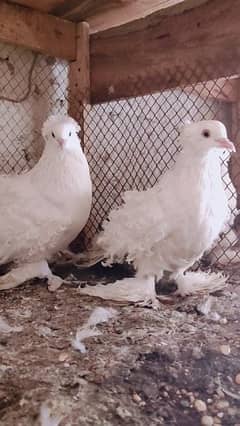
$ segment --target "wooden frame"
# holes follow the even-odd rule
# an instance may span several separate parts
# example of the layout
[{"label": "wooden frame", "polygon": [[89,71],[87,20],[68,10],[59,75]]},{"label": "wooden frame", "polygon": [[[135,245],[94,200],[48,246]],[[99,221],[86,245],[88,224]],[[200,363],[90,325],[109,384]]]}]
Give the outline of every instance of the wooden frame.
[{"label": "wooden frame", "polygon": [[76,55],[76,60],[70,64],[69,73],[69,115],[76,119],[79,123],[81,127],[81,142],[83,149],[85,142],[85,117],[87,105],[90,103],[90,76],[89,53],[89,25],[85,22],[81,22],[83,23],[77,24]]},{"label": "wooden frame", "polygon": [[76,56],[76,26],[74,23],[23,7],[9,4],[4,2],[0,2],[0,41],[14,44],[28,48],[41,53],[56,57],[63,58],[70,61],[75,60]]},{"label": "wooden frame", "polygon": [[[239,49],[240,29],[239,23],[240,9],[240,0],[186,0],[179,4],[158,11],[144,18],[116,28],[90,35],[90,51],[82,62],[88,62],[87,68],[89,74],[89,55],[91,66],[90,74],[91,86],[91,102],[95,103],[151,93],[183,84],[195,84],[203,81],[232,75],[238,69],[237,58]],[[89,44],[89,32],[82,45],[80,40],[86,33],[79,34],[79,25],[50,15],[23,7],[1,2],[0,7],[0,40],[27,47],[33,50],[49,55],[62,58],[75,63],[71,68],[71,79],[78,82],[78,90],[73,90],[73,85],[70,81],[70,90],[78,100],[84,98],[89,102],[89,93],[86,97],[82,92],[83,87],[90,87],[89,78],[81,71],[78,78],[75,65],[81,62],[81,46]],[[236,95],[230,86],[226,93],[221,90],[213,96],[217,98],[226,97],[228,101],[236,100]],[[210,66],[214,59],[218,65]],[[218,73],[222,66],[222,76]],[[233,84],[238,87],[237,79]],[[203,94],[202,86],[198,84]]]},{"label": "wooden frame", "polygon": [[39,11],[44,12],[67,19],[71,21],[78,22],[87,21],[90,26],[90,33],[104,30],[110,27],[118,26],[137,19],[142,18],[158,10],[163,9],[178,3],[182,3],[186,0],[38,0],[8,0],[8,2],[17,4],[31,8]]},{"label": "wooden frame", "polygon": [[[240,0],[211,0],[194,7],[196,3],[192,0],[186,0],[184,9],[177,6],[164,10],[164,15],[159,11],[143,19],[116,28],[92,35],[90,45],[91,71],[91,102],[95,103],[133,96],[138,96],[178,86],[180,84],[193,84],[203,81],[235,74],[239,66],[237,62],[237,52],[239,52],[240,28],[239,24],[240,8]],[[218,74],[222,67],[222,75]]]},{"label": "wooden frame", "polygon": [[76,22],[87,20],[90,26],[90,34],[105,30],[111,27],[115,27],[137,19],[143,18],[154,12],[160,10],[164,11],[164,9],[177,4],[183,3],[185,0],[130,0],[125,1],[121,0],[68,0],[60,4],[54,11],[57,15]]}]

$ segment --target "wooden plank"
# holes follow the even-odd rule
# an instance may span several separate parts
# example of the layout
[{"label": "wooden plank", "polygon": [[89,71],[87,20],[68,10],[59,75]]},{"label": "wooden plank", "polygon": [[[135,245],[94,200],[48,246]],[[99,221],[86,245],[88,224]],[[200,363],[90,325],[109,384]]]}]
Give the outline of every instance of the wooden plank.
[{"label": "wooden plank", "polygon": [[[90,82],[89,59],[89,26],[85,21],[77,25],[76,54],[76,60],[70,64],[69,71],[69,104],[68,113],[79,123],[81,128],[80,132],[81,144],[84,151],[85,145],[85,135],[86,131],[85,118],[89,106],[90,92]],[[88,242],[88,227],[85,227],[84,229],[72,243],[70,246],[73,249],[81,251],[81,249],[85,248]]]},{"label": "wooden plank", "polygon": [[122,0],[69,0],[63,4],[56,7],[53,13],[57,15],[57,16],[66,17],[64,18],[78,22],[85,20],[90,16],[94,15],[98,15],[100,13],[104,12],[109,9],[115,8],[123,4]]},{"label": "wooden plank", "polygon": [[157,10],[181,3],[186,0],[43,0],[39,1],[33,0],[8,0],[8,2],[28,7],[36,10],[45,12],[68,19],[75,22],[88,21],[90,25],[90,33],[121,25],[125,23],[145,16]]},{"label": "wooden plank", "polygon": [[187,85],[240,73],[240,48],[239,44],[240,34],[239,18],[240,14],[240,0],[219,0],[201,1],[197,8],[195,0],[187,0],[182,4],[182,8],[178,5],[164,11],[164,15],[160,11],[140,20],[109,30],[92,35],[90,43],[91,71],[91,99],[93,103],[133,96],[142,95],[181,85]]},{"label": "wooden plank", "polygon": [[232,182],[236,190],[237,194],[237,201],[236,206],[239,211],[240,209],[240,131],[239,127],[240,117],[240,100],[232,104],[232,126],[231,133],[232,133],[231,137],[235,144],[236,149],[236,153],[231,155],[228,167],[229,169],[229,174]]},{"label": "wooden plank", "polygon": [[26,47],[38,52],[53,56],[71,60],[75,60],[75,24],[62,19],[26,8],[21,6],[11,5],[4,2],[0,2],[0,41],[14,44]]},{"label": "wooden plank", "polygon": [[19,5],[28,7],[39,11],[46,12],[50,12],[57,7],[58,7],[68,0],[21,0],[8,0],[9,3],[17,4]]},{"label": "wooden plank", "polygon": [[89,26],[85,21],[77,25],[76,46],[76,60],[70,64],[69,71],[69,115],[76,119],[79,123],[81,127],[81,143],[84,148],[85,128],[85,114],[87,106],[90,102],[90,86],[89,51]]},{"label": "wooden plank", "polygon": [[[72,7],[70,7],[71,1],[69,2],[69,6],[64,9],[59,15],[72,21],[78,22],[84,19],[89,23],[91,34],[100,31],[125,24],[133,20],[139,19],[159,10],[184,2],[186,0],[116,0],[88,0],[76,1],[72,3]],[[61,5],[57,10],[61,11]]]},{"label": "wooden plank", "polygon": [[111,27],[118,26],[130,21],[143,17],[160,9],[184,2],[186,0],[42,0],[38,1],[34,0],[8,0],[8,2],[28,7],[40,11],[50,13],[56,16],[59,16],[75,22],[86,21],[90,24],[90,29],[91,33],[104,30]]}]

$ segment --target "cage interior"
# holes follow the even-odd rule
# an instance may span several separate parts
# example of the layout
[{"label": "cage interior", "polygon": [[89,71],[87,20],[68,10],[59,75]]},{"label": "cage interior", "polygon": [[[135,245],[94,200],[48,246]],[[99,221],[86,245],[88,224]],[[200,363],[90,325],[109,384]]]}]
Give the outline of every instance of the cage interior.
[{"label": "cage interior", "polygon": [[[158,92],[94,105],[87,109],[84,133],[84,149],[88,159],[93,183],[93,206],[90,218],[84,232],[85,242],[87,246],[99,230],[103,221],[111,209],[121,204],[121,195],[124,191],[132,189],[144,190],[154,185],[165,171],[173,165],[180,149],[178,138],[180,128],[187,120],[218,119],[224,122],[228,130],[229,135],[235,142],[238,151],[239,117],[239,105],[236,94],[236,77],[240,72],[233,63],[231,75],[225,75],[224,70],[219,68],[219,77],[211,79],[211,66],[208,74],[203,70],[186,70],[184,76],[180,74],[178,87],[162,89]],[[21,48],[0,44],[0,79],[1,83],[0,98],[0,169],[2,173],[20,173],[34,166],[41,154],[43,145],[41,134],[41,126],[45,118],[51,113],[67,113],[69,105],[68,84],[68,62],[54,58],[42,56]],[[222,175],[232,213],[231,222],[211,253],[213,264],[228,267],[235,266],[240,260],[240,251],[238,247],[238,222],[237,195],[240,182],[239,174],[238,153],[229,164],[228,156],[224,154],[222,164]],[[141,92],[141,80],[135,83],[135,93]],[[203,81],[201,74],[210,76]]]}]

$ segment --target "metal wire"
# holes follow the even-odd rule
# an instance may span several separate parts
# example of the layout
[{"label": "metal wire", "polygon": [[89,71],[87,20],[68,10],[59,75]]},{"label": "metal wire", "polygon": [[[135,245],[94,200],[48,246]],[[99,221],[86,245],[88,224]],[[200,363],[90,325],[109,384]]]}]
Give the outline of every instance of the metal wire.
[{"label": "metal wire", "polygon": [[[101,227],[102,222],[112,208],[122,204],[121,195],[125,190],[136,189],[141,190],[153,186],[165,171],[174,164],[180,148],[177,141],[180,127],[186,120],[219,119],[225,123],[231,137],[237,142],[239,137],[239,104],[237,98],[229,100],[229,87],[235,88],[231,75],[240,75],[239,58],[233,58],[227,74],[223,66],[219,66],[219,78],[211,79],[213,67],[216,76],[216,65],[213,58],[212,64],[207,63],[204,69],[177,68],[169,71],[167,76],[159,76],[159,88],[166,80],[166,89],[173,76],[179,80],[178,88],[162,90],[158,93],[141,96],[143,81],[139,79],[133,82],[133,92],[136,96],[128,99],[95,105],[85,111],[84,147],[89,162],[93,184],[93,205],[91,215],[85,230],[85,243],[88,244]],[[41,155],[43,143],[40,132],[43,121],[49,114],[60,112],[65,114],[68,110],[68,66],[66,62],[39,55],[36,61],[28,50],[6,45],[0,45],[0,171],[4,173],[19,173],[33,166]],[[238,233],[240,237],[240,222],[236,205],[237,196],[236,191],[240,193],[240,160],[238,155],[231,162],[231,170],[232,183],[229,177],[227,158],[223,163],[223,179],[231,207],[233,227],[228,227],[211,255],[214,263],[228,266],[240,261],[240,252],[238,246]],[[20,99],[27,93],[21,103],[11,102],[8,99]],[[204,71],[205,83],[198,84]],[[75,102],[76,114],[82,106]]]},{"label": "metal wire", "polygon": [[[27,89],[25,93],[18,98],[10,97],[2,95],[0,95],[0,101],[6,101],[16,103],[21,103],[25,101],[29,96],[31,92],[32,86],[32,77],[34,69],[37,59],[38,54],[34,54],[33,57],[28,76],[28,80]],[[7,58],[0,58],[0,60],[3,64],[5,62],[7,65],[8,69],[10,72],[14,72],[14,66],[9,61],[9,57],[5,57]]]},{"label": "metal wire", "polygon": [[19,173],[32,167],[40,157],[43,146],[43,141],[41,135],[41,127],[43,122],[50,113],[67,112],[68,104],[65,98],[68,88],[68,66],[67,62],[57,60],[54,58],[44,57],[40,55],[37,56],[28,50],[9,45],[0,44],[0,149],[0,169],[2,173]]}]

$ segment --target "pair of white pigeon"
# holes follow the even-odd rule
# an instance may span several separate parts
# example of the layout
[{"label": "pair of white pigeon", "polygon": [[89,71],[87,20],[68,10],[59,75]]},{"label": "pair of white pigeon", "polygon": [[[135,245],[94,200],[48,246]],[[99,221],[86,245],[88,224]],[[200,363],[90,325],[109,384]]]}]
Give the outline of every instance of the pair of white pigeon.
[{"label": "pair of white pigeon", "polygon": [[[163,175],[154,187],[145,191],[127,191],[123,197],[123,206],[110,212],[109,219],[103,223],[103,230],[97,240],[96,252],[92,251],[97,260],[104,259],[108,262],[132,262],[136,270],[136,278],[128,278],[106,286],[87,287],[80,292],[115,300],[129,300],[138,302],[155,299],[155,278],[161,279],[164,271],[169,271],[177,282],[179,295],[184,295],[203,290],[214,290],[225,285],[226,278],[219,274],[196,273],[184,272],[210,248],[219,235],[227,221],[229,213],[226,195],[221,178],[220,161],[220,154],[222,150],[234,151],[234,144],[228,140],[225,126],[219,121],[201,121],[185,125],[180,136],[180,143],[183,148],[173,168]],[[47,262],[58,252],[67,248],[70,243],[79,233],[86,223],[91,209],[92,187],[87,160],[82,151],[78,136],[79,126],[70,116],[50,116],[43,126],[42,133],[45,140],[45,147],[41,158],[35,167],[28,172],[19,176],[0,176],[0,264],[13,263],[13,268],[0,278],[0,290],[13,288],[32,278],[48,278],[49,288],[54,289],[61,285],[63,279],[52,274]]]}]

